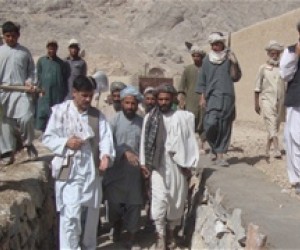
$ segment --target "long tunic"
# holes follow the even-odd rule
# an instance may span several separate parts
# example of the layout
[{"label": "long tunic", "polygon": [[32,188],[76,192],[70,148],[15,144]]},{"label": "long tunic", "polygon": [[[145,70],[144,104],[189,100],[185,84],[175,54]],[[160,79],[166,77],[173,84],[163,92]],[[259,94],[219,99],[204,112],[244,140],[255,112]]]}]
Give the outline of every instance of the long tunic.
[{"label": "long tunic", "polygon": [[[35,68],[33,59],[28,49],[18,44],[13,48],[9,47],[9,46],[5,44],[0,47],[0,85],[23,85],[27,82],[32,83],[34,80],[34,72]],[[0,92],[0,100],[3,106],[4,110],[4,116],[12,118],[19,118],[32,111],[32,103],[31,96],[25,93],[17,92]]]},{"label": "long tunic", "polygon": [[[18,119],[26,116],[27,124],[23,124],[26,129],[29,122],[32,123],[33,111],[32,98],[29,94],[18,92],[0,92],[0,101],[2,121],[0,124],[0,154],[14,150],[16,142],[10,118]],[[14,48],[10,47],[6,44],[0,46],[0,85],[23,85],[27,82],[30,83],[34,82],[34,70],[35,68],[33,59],[28,49],[18,44]],[[22,135],[26,141],[27,144],[30,144],[33,138],[34,131],[32,129],[29,125],[28,129],[33,131],[21,131]]]},{"label": "long tunic", "polygon": [[195,92],[196,85],[200,69],[200,67],[198,67],[194,64],[190,64],[192,65],[189,65],[185,68],[181,78],[180,84],[178,88],[178,91],[184,92],[186,94],[185,99],[185,105],[186,105],[185,109],[193,113],[195,117],[195,128],[196,130],[201,136],[204,140],[203,125],[203,118],[205,110],[202,109],[199,104],[199,94]]},{"label": "long tunic", "polygon": [[66,98],[67,99],[72,99],[72,94],[73,82],[76,77],[80,75],[86,76],[87,74],[87,65],[85,61],[81,58],[77,58],[75,59],[68,57],[66,60],[67,68],[69,77],[68,78],[68,92]]},{"label": "long tunic", "polygon": [[178,86],[178,91],[184,92],[186,95],[185,102],[186,106],[186,110],[190,111],[191,112],[195,115],[195,119],[198,119],[200,110],[199,103],[199,94],[196,93],[195,90],[200,67],[198,67],[194,64],[192,64],[185,67],[185,68],[182,75],[179,87]]},{"label": "long tunic", "polygon": [[265,124],[268,132],[269,138],[271,138],[278,135],[279,125],[284,119],[284,104],[285,86],[284,82],[280,76],[279,67],[274,67],[267,64],[264,64],[260,66],[256,82],[255,90],[253,91],[260,93],[260,102],[262,109]]},{"label": "long tunic", "polygon": [[[75,151],[74,158],[68,181],[62,181],[56,180],[56,186],[55,184],[57,210],[60,211],[64,205],[76,205],[80,204],[88,207],[99,208],[102,200],[102,177],[100,177],[98,170],[98,166],[95,165],[91,147],[88,138],[85,143],[80,149]],[[55,105],[52,109],[52,113],[43,137],[43,143],[58,157],[66,157],[69,150],[66,147],[67,140],[73,135],[79,136],[80,138],[84,139],[82,133],[85,131],[90,131],[88,123],[88,116],[87,112],[79,113],[73,101],[65,101],[63,104]],[[113,139],[110,126],[101,113],[99,120],[99,129],[100,139],[99,143],[100,159],[106,154],[112,159],[114,159],[115,153],[113,145]]]},{"label": "long tunic", "polygon": [[47,56],[43,56],[38,60],[37,65],[37,70],[38,84],[45,92],[44,96],[39,97],[37,105],[36,116],[36,129],[44,130],[50,115],[51,107],[62,102],[67,94],[67,77],[68,77],[65,63],[58,57],[52,59]]},{"label": "long tunic", "polygon": [[200,94],[203,93],[206,99],[206,111],[204,119],[204,128],[208,142],[214,153],[226,153],[229,147],[232,127],[233,120],[235,119],[235,97],[233,81],[230,75],[230,62],[227,58],[220,64],[214,64],[210,62],[208,57],[206,57],[203,62],[202,68],[201,68],[196,88],[196,92]]},{"label": "long tunic", "polygon": [[[300,106],[288,106],[286,109],[286,121],[284,131],[284,136],[286,147],[286,152],[287,170],[290,184],[295,184],[300,182],[300,140],[299,136],[300,130]],[[280,65],[280,74],[283,79],[287,82],[293,81],[295,77],[299,72],[299,56],[294,52],[290,52],[288,48],[286,48],[281,58]]]},{"label": "long tunic", "polygon": [[[176,110],[178,111],[172,111],[166,114],[163,114],[163,121],[165,129],[164,156],[161,161],[159,169],[152,171],[152,179],[155,183],[152,187],[152,216],[154,220],[176,220],[180,219],[184,211],[184,205],[186,200],[188,187],[186,178],[181,171],[180,167],[188,168],[197,167],[199,159],[199,151],[197,141],[194,132],[194,115],[187,111]],[[140,164],[145,166],[145,150],[144,146],[145,140],[145,126],[149,117],[148,113],[144,119],[140,151]]]},{"label": "long tunic", "polygon": [[105,192],[105,196],[109,202],[116,203],[122,203],[130,205],[143,205],[142,179],[141,172],[139,167],[132,166],[124,157],[125,151],[130,150],[138,156],[139,154],[140,140],[143,122],[143,118],[137,115],[130,121],[121,110],[110,122],[113,134],[116,153],[116,159],[112,168],[109,169],[105,174],[104,180]]}]

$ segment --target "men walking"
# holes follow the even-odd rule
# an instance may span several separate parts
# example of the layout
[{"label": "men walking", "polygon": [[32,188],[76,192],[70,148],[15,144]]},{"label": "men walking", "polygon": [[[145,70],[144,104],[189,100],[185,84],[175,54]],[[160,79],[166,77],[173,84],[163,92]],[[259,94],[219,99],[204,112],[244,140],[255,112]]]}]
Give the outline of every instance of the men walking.
[{"label": "men walking", "polygon": [[44,90],[44,94],[40,95],[38,99],[37,105],[36,116],[36,128],[39,130],[44,131],[46,127],[50,114],[51,107],[64,101],[67,94],[68,88],[67,83],[68,75],[66,66],[64,62],[57,56],[58,44],[55,40],[49,40],[46,45],[47,51],[47,55],[40,58],[37,63],[37,76],[38,86]]},{"label": "men walking", "polygon": [[158,240],[157,239],[156,249],[166,249],[166,231],[168,232],[167,243],[171,249],[176,245],[173,233],[176,226],[180,225],[184,210],[188,187],[187,178],[190,174],[190,168],[197,166],[199,158],[199,150],[197,141],[194,132],[194,115],[188,111],[176,110],[172,109],[174,90],[171,85],[165,84],[156,89],[157,93],[157,104],[159,105],[146,115],[143,125],[140,153],[140,159],[141,169],[146,177],[151,173],[151,214],[155,224]]},{"label": "men walking", "polygon": [[[23,143],[27,150],[29,157],[37,158],[37,151],[33,145],[34,133],[33,111],[32,97],[29,93],[16,91],[5,92],[0,90],[0,100],[2,108],[2,122],[0,126],[0,156],[7,155],[7,158],[2,160],[4,164],[10,164],[14,162],[14,153],[16,149],[16,144],[15,129],[19,129]],[[28,49],[18,43],[18,40],[20,36],[20,27],[12,22],[8,21],[3,24],[2,29],[3,37],[5,44],[0,47],[0,86],[9,86],[13,87],[24,86],[28,88],[27,92],[35,91],[32,84],[34,81],[34,62]]]},{"label": "men walking", "polygon": [[83,59],[79,56],[80,48],[80,43],[75,39],[71,39],[69,42],[69,48],[68,46],[69,52],[69,56],[66,58],[66,62],[68,67],[68,92],[66,98],[66,99],[70,99],[72,98],[72,94],[73,82],[76,77],[80,75],[86,76],[87,74],[87,65],[84,59]]},{"label": "men walking", "polygon": [[224,154],[227,152],[230,142],[232,126],[235,116],[235,95],[233,82],[237,81],[241,78],[241,74],[238,62],[233,52],[226,48],[225,43],[226,40],[223,34],[219,32],[214,32],[209,37],[209,42],[211,46],[211,50],[204,60],[200,70],[199,77],[196,88],[196,92],[200,94],[200,105],[206,109],[204,120],[204,129],[206,134],[206,138],[212,150],[212,152],[216,157],[216,163],[221,166],[228,166],[229,164],[224,158]]},{"label": "men walking", "polygon": [[205,134],[203,128],[203,118],[205,110],[200,106],[199,101],[199,95],[195,91],[197,81],[200,69],[202,65],[202,61],[205,56],[205,52],[195,45],[190,48],[192,58],[194,63],[187,66],[184,70],[182,75],[180,84],[178,88],[179,95],[184,95],[180,99],[179,106],[186,108],[184,109],[193,113],[195,117],[195,128],[197,133],[198,131],[200,138],[201,142],[200,147],[200,153],[205,153],[205,149],[204,145],[205,141]]},{"label": "men walking", "polygon": [[[300,194],[300,138],[299,140],[300,127],[300,67],[299,59],[300,53],[300,45],[299,40],[298,42],[290,46],[284,50],[280,63],[280,74],[284,81],[288,82],[287,87],[285,98],[286,114],[286,121],[284,134],[286,147],[287,157],[287,170],[290,183],[296,188],[296,193]],[[300,37],[300,21],[297,25],[297,29]]]},{"label": "men walking", "polygon": [[106,170],[114,158],[115,154],[111,130],[102,113],[90,106],[94,91],[94,85],[86,76],[79,76],[74,80],[73,89],[73,100],[68,100],[60,104],[54,106],[47,127],[43,136],[43,143],[56,155],[52,161],[52,175],[56,179],[55,186],[57,211],[59,211],[60,221],[59,233],[60,237],[60,250],[66,250],[81,249],[96,250],[96,243],[97,227],[99,220],[99,209],[102,198],[102,184],[100,173]]},{"label": "men walking", "polygon": [[138,103],[142,101],[142,96],[135,87],[129,86],[122,90],[120,94],[122,110],[116,114],[114,118],[110,121],[113,134],[116,151],[116,159],[113,167],[108,170],[104,178],[105,196],[108,201],[109,213],[109,220],[113,226],[113,237],[114,241],[119,241],[123,224],[130,235],[127,243],[127,247],[138,247],[136,242],[135,235],[139,228],[139,222],[141,210],[143,202],[142,178],[138,155],[139,157],[140,138],[141,134],[143,119],[136,114],[138,107]]},{"label": "men walking", "polygon": [[279,71],[279,67],[280,55],[283,50],[283,46],[275,41],[270,41],[266,48],[268,59],[266,63],[260,66],[258,74],[256,81],[255,90],[255,110],[258,115],[262,112],[264,120],[268,134],[266,150],[266,156],[270,158],[270,153],[271,143],[274,147],[274,158],[281,158],[281,153],[279,148],[278,135],[280,124],[284,119],[284,98],[285,86],[284,82],[281,77]]}]

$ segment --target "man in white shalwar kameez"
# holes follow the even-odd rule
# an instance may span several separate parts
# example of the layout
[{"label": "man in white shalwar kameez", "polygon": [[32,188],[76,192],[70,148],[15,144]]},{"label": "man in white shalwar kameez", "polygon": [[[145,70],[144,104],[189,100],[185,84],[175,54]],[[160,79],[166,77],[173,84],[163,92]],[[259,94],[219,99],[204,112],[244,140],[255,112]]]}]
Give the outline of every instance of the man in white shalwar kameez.
[{"label": "man in white shalwar kameez", "polygon": [[[34,138],[33,109],[33,106],[31,94],[14,91],[8,92],[0,91],[0,101],[2,108],[2,124],[0,124],[0,155],[6,154],[10,157],[4,164],[11,164],[14,160],[14,153],[16,149],[16,141],[14,128],[18,126],[24,146],[27,147],[28,155],[31,156],[37,157],[37,152],[32,143]],[[20,36],[20,27],[12,22],[9,21],[3,24],[2,29],[5,44],[0,47],[0,85],[14,86],[15,85],[28,87],[28,92],[33,91],[34,73],[34,62],[28,49],[18,43],[18,40]]]},{"label": "man in white shalwar kameez", "polygon": [[274,149],[274,158],[281,159],[281,153],[279,148],[278,135],[281,121],[284,121],[284,104],[285,84],[279,73],[279,69],[280,55],[284,48],[281,44],[273,40],[271,40],[266,48],[268,59],[266,63],[260,66],[255,85],[255,110],[258,115],[262,110],[262,114],[268,134],[266,150],[266,156],[270,158],[270,148],[273,143]]},{"label": "man in white shalwar kameez", "polygon": [[60,250],[96,250],[96,244],[97,228],[99,220],[99,209],[102,199],[102,179],[100,172],[105,171],[115,156],[112,134],[108,123],[102,113],[90,106],[93,97],[94,85],[86,76],[79,76],[74,80],[73,89],[73,100],[67,100],[61,104],[55,105],[52,109],[52,113],[43,137],[43,142],[48,148],[54,152],[55,156],[52,162],[52,174],[56,181],[55,186],[57,210],[60,215]]},{"label": "man in white shalwar kameez", "polygon": [[[190,169],[198,166],[199,155],[199,151],[197,142],[194,131],[194,115],[188,111],[178,110],[176,111],[172,110],[172,103],[174,92],[172,86],[166,84],[157,88],[157,98],[158,106],[146,115],[143,125],[140,153],[140,162],[144,173],[147,177],[147,170],[151,170],[151,214],[154,221],[158,237],[156,249],[166,249],[166,240],[169,248],[173,248],[176,246],[173,233],[176,226],[180,225],[182,217],[184,213],[184,207],[187,196],[188,188],[187,176],[190,176]],[[168,238],[166,239],[166,225],[168,230]]]},{"label": "man in white shalwar kameez", "polygon": [[[280,73],[283,80],[287,82],[287,88],[285,97],[286,115],[286,121],[284,134],[286,151],[287,155],[287,169],[289,180],[291,184],[295,189],[296,193],[300,194],[300,136],[299,138],[300,130],[300,63],[299,59],[300,55],[300,41],[292,45],[287,47],[284,51],[280,61]],[[297,25],[297,29],[300,37],[300,21]]]}]

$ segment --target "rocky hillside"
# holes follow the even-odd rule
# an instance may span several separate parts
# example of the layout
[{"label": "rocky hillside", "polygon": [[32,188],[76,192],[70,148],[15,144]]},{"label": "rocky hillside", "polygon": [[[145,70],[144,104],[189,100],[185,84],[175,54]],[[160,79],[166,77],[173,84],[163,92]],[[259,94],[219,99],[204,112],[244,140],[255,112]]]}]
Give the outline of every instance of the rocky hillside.
[{"label": "rocky hillside", "polygon": [[190,41],[202,45],[206,43],[206,38],[210,32],[218,30],[226,32],[233,32],[255,23],[287,12],[300,7],[299,1],[274,1],[270,0],[252,1],[214,0],[208,1],[198,0],[56,0],[0,0],[1,7],[0,14],[0,23],[9,20],[18,21],[22,27],[21,42],[29,47],[36,58],[44,53],[46,40],[54,38],[58,40],[60,47],[59,53],[63,58],[67,52],[66,48],[68,40],[73,37],[79,39],[86,51],[90,72],[96,68],[104,70],[111,75],[139,74],[144,72],[144,66],[147,62],[150,67],[160,67],[164,69],[166,75],[172,76],[182,71],[183,63],[188,63],[190,59],[184,46],[184,41]]}]

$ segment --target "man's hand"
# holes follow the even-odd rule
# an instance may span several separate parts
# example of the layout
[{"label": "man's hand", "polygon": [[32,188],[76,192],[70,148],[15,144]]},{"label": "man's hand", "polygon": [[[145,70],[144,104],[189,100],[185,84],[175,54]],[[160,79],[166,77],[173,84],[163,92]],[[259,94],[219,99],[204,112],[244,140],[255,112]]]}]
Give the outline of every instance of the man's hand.
[{"label": "man's hand", "polygon": [[32,83],[28,81],[27,83],[26,81],[24,85],[27,87],[28,90],[26,91],[29,93],[34,93],[36,89],[36,86],[32,85]]},{"label": "man's hand", "polygon": [[110,160],[109,156],[105,155],[104,155],[101,160],[99,167],[99,169],[101,172],[105,172],[109,165],[110,161]]},{"label": "man's hand", "polygon": [[130,151],[126,151],[124,154],[124,156],[130,164],[134,166],[138,166],[139,164],[139,159],[137,155]]},{"label": "man's hand", "polygon": [[73,137],[69,138],[66,144],[66,146],[70,149],[75,150],[80,149],[80,148],[84,143],[84,141],[78,137],[76,136],[71,136]]},{"label": "man's hand", "polygon": [[229,51],[228,55],[228,59],[233,63],[236,64],[238,62],[236,57],[234,53],[235,52]]},{"label": "man's hand", "polygon": [[261,111],[259,103],[255,103],[255,111],[259,116]]},{"label": "man's hand", "polygon": [[188,178],[190,178],[192,175],[192,173],[190,169],[186,168],[181,168],[181,170],[182,174]]},{"label": "man's hand", "polygon": [[202,95],[201,93],[200,98],[200,102],[199,103],[202,108],[206,108],[206,100],[203,93]]},{"label": "man's hand", "polygon": [[295,49],[295,53],[299,56],[297,57],[300,57],[300,42],[298,42]]},{"label": "man's hand", "polygon": [[149,178],[151,173],[150,172],[148,168],[144,165],[142,165],[140,166],[142,173],[143,177],[146,179],[148,179]]}]

